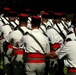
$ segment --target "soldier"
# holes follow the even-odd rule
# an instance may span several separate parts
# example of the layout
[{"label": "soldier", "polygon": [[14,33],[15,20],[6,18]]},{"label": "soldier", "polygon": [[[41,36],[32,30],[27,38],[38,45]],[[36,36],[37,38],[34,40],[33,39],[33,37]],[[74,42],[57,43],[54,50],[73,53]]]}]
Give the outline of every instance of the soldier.
[{"label": "soldier", "polygon": [[[10,48],[9,49],[6,54],[7,54],[7,56],[12,55],[12,59],[11,62],[12,62],[13,75],[24,75],[24,63],[26,62],[24,61],[24,57],[23,57],[25,52],[24,52],[24,50],[21,50],[18,48],[18,42],[19,42],[19,40],[22,38],[23,35],[24,35],[24,33],[26,33],[26,32],[30,32],[30,30],[27,27],[28,14],[21,13],[19,14],[19,24],[17,28],[17,30],[13,31],[12,33],[11,32],[7,40],[10,44],[12,44],[13,47],[13,50],[10,51]],[[13,51],[13,54],[12,54]],[[16,35],[18,35],[16,36]],[[12,49],[12,47],[11,48]],[[9,47],[10,47],[10,46]]]},{"label": "soldier", "polygon": [[[47,36],[46,31],[47,26],[48,26],[49,14],[48,12],[44,11],[42,11],[41,14],[41,25],[39,29],[45,36]],[[46,62],[45,72],[44,75],[48,75],[49,67],[49,60],[46,59],[45,63]]]},{"label": "soldier", "polygon": [[66,31],[68,35],[70,31],[71,32],[72,31],[73,33],[73,28],[71,24],[71,20],[70,22],[68,22],[67,17],[67,13],[60,13],[62,14],[61,17],[61,22],[64,27],[64,28]]},{"label": "soldier", "polygon": [[41,21],[41,18],[38,16],[32,16],[32,23],[31,21],[32,25],[32,29],[31,33],[26,33],[22,39],[20,41],[19,45],[21,46],[23,43],[25,47],[25,51],[27,54],[27,59],[25,67],[26,65],[26,75],[44,75],[45,67],[46,66],[45,63],[45,53],[49,52],[50,51],[49,42],[48,38],[43,34],[41,33],[39,29]]},{"label": "soldier", "polygon": [[49,13],[45,12],[42,12],[41,15],[41,25],[39,29],[45,36],[46,34],[46,30],[47,24],[49,17]]},{"label": "soldier", "polygon": [[54,23],[53,24],[54,16],[53,18],[54,14],[54,11],[48,11],[49,15],[49,19],[47,23],[48,24],[47,28],[48,26],[53,27]]},{"label": "soldier", "polygon": [[[53,27],[51,28],[50,27],[47,28],[47,31],[46,34],[47,34],[47,36],[48,36],[50,43],[51,53],[52,51],[56,51],[57,49],[60,48],[60,46],[65,40],[66,39],[66,35],[67,35],[66,31],[63,28],[62,24],[61,24],[61,21],[60,22],[61,14],[58,13],[54,13],[54,20],[55,20]],[[59,68],[57,68],[61,66],[60,64],[62,63],[59,62],[59,60],[56,59],[50,59],[50,64],[49,65],[50,66],[50,75],[56,75],[59,74],[59,71],[62,72],[60,74],[62,73],[63,74],[63,69],[60,68],[60,70],[59,70]],[[62,71],[60,71],[61,69]],[[63,67],[64,67],[64,64]],[[59,62],[59,63],[58,62]],[[59,65],[60,65],[60,66]]]},{"label": "soldier", "polygon": [[76,35],[75,37],[76,31],[76,27],[75,23],[76,25],[76,21],[74,24],[74,28],[75,32],[73,35],[73,33],[67,36],[66,40],[64,44],[65,45],[61,45],[61,48],[54,52],[50,52],[45,55],[48,56],[52,58],[56,58],[60,59],[64,58],[64,64],[67,68],[67,74],[65,75],[76,75],[76,58],[75,60],[76,56],[76,45],[75,47],[76,41]]},{"label": "soldier", "polygon": [[[10,32],[11,33],[12,32],[15,26],[12,24],[10,23],[13,22],[14,22],[16,18],[15,17],[17,16],[16,12],[12,11],[9,11],[7,16],[8,18],[7,20],[6,17],[3,17],[4,18],[7,23],[8,21],[8,24],[4,24],[1,29],[1,31],[4,41],[2,45],[3,45],[2,48],[3,46],[4,59],[3,58],[4,62],[4,70],[5,74],[10,75],[11,75],[12,72],[11,67],[11,62],[10,58],[12,57],[8,57],[6,54],[8,46],[8,44],[10,43],[6,42],[6,40]],[[3,15],[5,16],[5,14]]]},{"label": "soldier", "polygon": [[1,32],[1,28],[4,24],[8,24],[8,23],[3,17],[3,15],[6,19],[7,18],[7,14],[9,10],[10,12],[10,8],[8,7],[4,7],[3,9],[2,7],[2,12],[0,18],[0,34]]},{"label": "soldier", "polygon": [[[7,18],[7,14],[6,16],[7,12],[11,9],[7,7],[4,7],[2,11],[2,15],[0,17],[1,21],[0,19],[0,45],[1,57],[3,64],[2,62],[2,66],[3,68],[4,60],[4,56],[3,58],[4,54],[3,47],[3,42],[6,40],[3,38],[2,27],[4,25],[8,23],[3,19],[3,15],[5,15]],[[6,15],[5,13],[6,11]]]},{"label": "soldier", "polygon": [[[4,75],[3,65],[2,54],[2,49],[3,51],[2,47],[2,43],[3,41],[1,36],[0,37],[0,73],[3,75]],[[3,12],[1,6],[0,9],[0,29],[3,25],[3,24],[1,20],[2,15],[3,17]],[[1,31],[0,30],[0,35],[1,35]]]}]

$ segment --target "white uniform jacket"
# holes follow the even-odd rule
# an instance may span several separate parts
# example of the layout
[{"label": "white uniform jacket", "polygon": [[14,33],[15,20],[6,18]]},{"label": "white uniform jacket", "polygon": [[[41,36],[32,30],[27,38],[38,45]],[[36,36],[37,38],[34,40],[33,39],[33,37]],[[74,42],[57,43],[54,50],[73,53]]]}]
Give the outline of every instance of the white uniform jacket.
[{"label": "white uniform jacket", "polygon": [[[54,43],[63,43],[63,39],[58,32],[61,32],[59,30],[55,24],[54,27],[56,30],[54,30],[53,28],[49,28],[49,29],[47,29],[47,32],[46,32],[47,36],[48,36],[51,42],[51,44],[54,44]],[[60,25],[58,24],[63,33],[64,33],[64,35],[66,36],[66,31],[64,30],[62,25]],[[56,31],[56,30],[58,30]],[[58,31],[58,32],[57,32]]]},{"label": "white uniform jacket", "polygon": [[13,31],[12,30],[11,28],[8,24],[1,27],[1,33],[3,33],[4,39],[6,39],[9,33]]},{"label": "white uniform jacket", "polygon": [[62,46],[62,48],[56,51],[56,55],[57,54],[59,59],[62,59],[64,56],[64,63],[66,67],[72,67],[76,68],[76,41],[74,40],[66,42],[64,46]]},{"label": "white uniform jacket", "polygon": [[[22,46],[20,45],[24,44],[26,49],[25,48],[25,52],[30,53],[37,53],[38,52],[44,54],[43,50],[41,48],[33,38],[27,34],[28,35],[26,35],[20,40],[19,45]],[[31,35],[32,33],[40,43],[42,46],[45,52],[46,53],[50,51],[50,49],[48,37],[47,37],[41,33],[38,29],[35,29],[31,31]]]},{"label": "white uniform jacket", "polygon": [[[16,45],[16,43],[20,41],[19,40],[22,38],[23,34],[18,30],[14,30],[16,31],[12,31],[11,34],[8,35],[7,41],[13,44],[15,47]],[[20,27],[24,32],[30,32],[30,30],[24,26]],[[11,42],[11,41],[12,41],[13,42]]]}]

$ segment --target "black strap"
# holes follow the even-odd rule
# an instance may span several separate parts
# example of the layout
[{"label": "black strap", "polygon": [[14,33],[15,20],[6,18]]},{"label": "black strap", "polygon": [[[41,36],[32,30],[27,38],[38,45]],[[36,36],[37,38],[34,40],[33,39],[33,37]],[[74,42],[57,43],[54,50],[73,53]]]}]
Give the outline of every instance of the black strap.
[{"label": "black strap", "polygon": [[2,18],[0,17],[2,22],[3,22],[4,26],[6,24]]},{"label": "black strap", "polygon": [[40,27],[40,28],[43,32],[44,35],[47,36],[43,29]]},{"label": "black strap", "polygon": [[64,24],[61,22],[64,27],[64,28],[68,35],[69,31],[67,28],[69,27],[66,28]]},{"label": "black strap", "polygon": [[46,28],[46,26],[42,21],[42,25]]},{"label": "black strap", "polygon": [[[54,27],[48,26],[47,29],[53,28],[63,39],[65,42],[65,39],[61,33],[56,29]],[[50,42],[50,37],[49,40]]]},{"label": "black strap", "polygon": [[53,24],[49,21],[49,22],[53,28]]},{"label": "black strap", "polygon": [[23,35],[25,35],[25,33],[20,27],[20,26],[17,27],[18,29],[22,34]]},{"label": "black strap", "polygon": [[[40,27],[40,28],[45,36],[47,36],[44,30]],[[42,21],[42,24],[45,28],[46,30],[46,26]]]},{"label": "black strap", "polygon": [[66,22],[65,20],[64,22],[68,29],[69,26]]},{"label": "black strap", "polygon": [[60,34],[62,37],[65,42],[66,37],[63,33],[59,26],[58,26],[56,22],[56,25],[58,28],[60,32]]},{"label": "black strap", "polygon": [[9,23],[9,19],[8,21],[4,16],[4,18],[9,24],[10,26],[11,24],[14,29],[13,23],[12,25],[10,21]]},{"label": "black strap", "polygon": [[72,26],[67,27],[69,28],[67,29],[63,23],[61,22],[64,26],[64,28],[67,33],[67,35],[71,34],[72,33],[74,32],[67,30]]},{"label": "black strap", "polygon": [[[4,19],[8,22],[10,26],[10,27],[14,28],[13,24],[10,22],[8,21],[10,20],[8,20],[3,16]],[[6,25],[6,24],[2,18],[1,17],[2,22]]]},{"label": "black strap", "polygon": [[63,39],[65,42],[65,40],[67,38],[63,37],[62,33],[60,33],[57,29],[53,28]]},{"label": "black strap", "polygon": [[14,21],[13,21],[16,26],[14,29],[14,30],[18,30],[16,29],[19,28],[19,25]]},{"label": "black strap", "polygon": [[41,48],[45,55],[45,50],[44,49],[40,43],[36,38],[35,36],[29,33],[28,33],[38,44]]},{"label": "black strap", "polygon": [[18,30],[22,33],[23,36],[25,33],[16,22],[13,21],[16,26],[14,29],[15,30],[19,29]]}]

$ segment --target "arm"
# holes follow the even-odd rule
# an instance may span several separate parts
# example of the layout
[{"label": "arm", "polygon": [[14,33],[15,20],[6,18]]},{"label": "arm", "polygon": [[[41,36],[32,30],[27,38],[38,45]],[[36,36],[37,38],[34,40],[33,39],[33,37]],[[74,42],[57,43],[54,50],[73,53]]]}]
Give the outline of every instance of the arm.
[{"label": "arm", "polygon": [[46,55],[46,57],[51,58],[57,58],[57,56],[55,52],[48,52]]},{"label": "arm", "polygon": [[24,36],[19,40],[18,45],[21,50],[24,46],[25,37]]},{"label": "arm", "polygon": [[49,52],[45,55],[47,56],[45,57],[54,58],[58,57],[60,59],[67,55],[67,51],[69,50],[69,43],[62,45],[61,46],[58,50],[57,50],[54,52]]}]

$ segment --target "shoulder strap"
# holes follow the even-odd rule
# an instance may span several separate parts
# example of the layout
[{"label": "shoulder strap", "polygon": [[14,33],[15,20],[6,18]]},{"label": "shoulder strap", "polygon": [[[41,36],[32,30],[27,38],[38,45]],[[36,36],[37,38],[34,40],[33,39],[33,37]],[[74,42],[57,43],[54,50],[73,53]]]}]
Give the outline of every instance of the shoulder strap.
[{"label": "shoulder strap", "polygon": [[69,33],[69,31],[61,21],[62,26],[63,25],[66,32]]},{"label": "shoulder strap", "polygon": [[23,36],[25,33],[16,22],[13,23],[17,26],[13,29],[16,30],[18,29],[22,34]]},{"label": "shoulder strap", "polygon": [[[10,23],[9,20],[8,20],[3,16],[4,19],[8,22],[10,27],[14,28],[13,24]],[[3,23],[3,18],[2,21]]]},{"label": "shoulder strap", "polygon": [[4,26],[6,24],[2,18],[0,17],[2,22],[3,22]]},{"label": "shoulder strap", "polygon": [[53,26],[53,25],[49,20],[49,22],[51,25],[52,28]]},{"label": "shoulder strap", "polygon": [[40,28],[45,36],[47,36],[43,29],[40,27]]},{"label": "shoulder strap", "polygon": [[69,26],[65,20],[64,22],[68,29]]},{"label": "shoulder strap", "polygon": [[13,29],[16,30],[18,30],[16,29],[20,26],[14,21],[14,24],[17,26]]},{"label": "shoulder strap", "polygon": [[18,25],[18,30],[23,34],[21,35],[25,35],[25,33]]},{"label": "shoulder strap", "polygon": [[40,43],[36,38],[35,36],[29,33],[28,33],[38,44],[41,48],[44,53],[45,53],[44,49]]},{"label": "shoulder strap", "polygon": [[65,42],[66,37],[64,37],[62,33],[60,33],[57,29],[53,28],[63,39]]},{"label": "shoulder strap", "polygon": [[42,21],[42,25],[46,28],[46,26]]},{"label": "shoulder strap", "polygon": [[56,25],[58,28],[61,34],[61,35],[64,39],[65,41],[66,37],[60,28],[57,24],[56,22]]},{"label": "shoulder strap", "polygon": [[47,29],[53,28],[63,39],[65,42],[66,37],[60,32],[55,28],[50,26],[48,26]]}]

